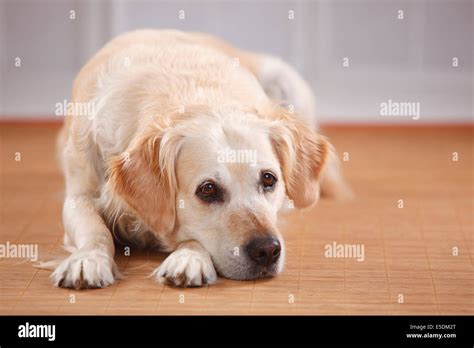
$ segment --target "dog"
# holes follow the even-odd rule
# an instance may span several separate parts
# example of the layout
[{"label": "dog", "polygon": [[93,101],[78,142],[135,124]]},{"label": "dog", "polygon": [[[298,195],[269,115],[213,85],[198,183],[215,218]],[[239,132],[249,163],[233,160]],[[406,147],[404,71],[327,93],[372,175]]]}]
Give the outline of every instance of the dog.
[{"label": "dog", "polygon": [[170,254],[151,275],[160,282],[179,287],[191,287],[214,283],[218,275],[229,279],[246,280],[274,276],[283,270],[286,247],[277,226],[277,213],[284,208],[306,209],[315,204],[321,192],[336,196],[344,190],[336,153],[328,139],[316,132],[315,105],[311,90],[295,69],[277,57],[243,51],[207,34],[183,32],[171,30],[139,30],[118,36],[103,47],[81,70],[73,84],[72,104],[93,104],[93,114],[87,118],[70,111],[58,138],[58,155],[65,178],[65,199],[63,213],[65,247],[72,253],[58,264],[51,276],[55,286],[77,289],[105,287],[112,284],[121,276],[114,260],[115,240],[145,247],[158,247]]}]

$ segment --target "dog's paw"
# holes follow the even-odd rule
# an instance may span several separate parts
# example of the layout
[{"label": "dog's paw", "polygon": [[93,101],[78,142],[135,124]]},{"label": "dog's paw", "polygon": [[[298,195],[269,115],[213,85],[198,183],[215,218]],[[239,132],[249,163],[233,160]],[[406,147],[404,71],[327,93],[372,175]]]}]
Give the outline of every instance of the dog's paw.
[{"label": "dog's paw", "polygon": [[52,274],[51,278],[54,284],[59,287],[79,289],[90,288],[101,288],[112,284],[119,275],[118,269],[113,258],[108,255],[105,251],[98,249],[92,250],[78,250],[74,252],[67,258],[60,263]]},{"label": "dog's paw", "polygon": [[174,251],[165,260],[152,274],[159,282],[169,285],[180,287],[196,287],[214,283],[217,278],[216,272],[209,254],[185,248]]}]

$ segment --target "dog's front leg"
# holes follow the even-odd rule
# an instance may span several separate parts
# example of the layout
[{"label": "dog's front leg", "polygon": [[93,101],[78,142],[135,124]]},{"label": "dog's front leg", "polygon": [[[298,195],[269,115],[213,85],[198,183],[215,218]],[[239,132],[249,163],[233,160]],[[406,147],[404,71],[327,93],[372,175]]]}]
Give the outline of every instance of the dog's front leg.
[{"label": "dog's front leg", "polygon": [[111,233],[96,210],[91,197],[84,195],[79,196],[67,196],[65,202],[63,210],[63,216],[66,233],[65,236],[65,245],[74,248],[72,254],[60,263],[51,276],[55,285],[62,287],[79,289],[86,288],[96,288],[108,286],[113,283],[119,274],[114,259],[114,247],[113,238]]},{"label": "dog's front leg", "polygon": [[159,281],[166,284],[181,287],[187,287],[202,286],[206,284],[211,284],[215,282],[217,278],[215,269],[209,253],[197,241],[189,240],[179,244],[178,248],[168,256],[160,266],[151,274]]},{"label": "dog's front leg", "polygon": [[97,189],[98,176],[91,166],[91,159],[87,158],[82,152],[78,151],[72,140],[69,140],[62,151],[63,169],[65,174],[66,196],[63,208],[63,219],[65,231],[65,245],[73,250],[72,254],[59,264],[51,276],[53,283],[58,286],[77,289],[102,287],[112,284],[119,275],[114,259],[114,244],[112,235],[94,204],[94,194]]}]

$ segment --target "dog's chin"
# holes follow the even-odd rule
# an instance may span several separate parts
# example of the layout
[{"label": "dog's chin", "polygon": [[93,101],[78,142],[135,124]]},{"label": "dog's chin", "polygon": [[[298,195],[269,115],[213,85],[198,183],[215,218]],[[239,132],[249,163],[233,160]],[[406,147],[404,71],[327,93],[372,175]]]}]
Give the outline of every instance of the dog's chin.
[{"label": "dog's chin", "polygon": [[[269,267],[264,267],[252,264],[245,267],[239,264],[232,269],[231,268],[225,269],[221,269],[217,266],[217,271],[220,276],[224,278],[235,280],[252,280],[264,278],[270,278],[275,276],[281,272],[282,267],[279,262]],[[225,265],[228,267],[230,265]]]}]

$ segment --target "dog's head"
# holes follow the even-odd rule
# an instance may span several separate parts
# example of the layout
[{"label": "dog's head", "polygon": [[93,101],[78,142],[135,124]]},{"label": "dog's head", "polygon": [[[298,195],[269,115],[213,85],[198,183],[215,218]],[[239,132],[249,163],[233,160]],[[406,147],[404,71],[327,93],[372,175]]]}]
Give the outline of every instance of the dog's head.
[{"label": "dog's head", "polygon": [[324,137],[318,135],[283,109],[274,107],[251,111],[227,111],[225,116],[213,114],[202,108],[189,109],[186,113],[171,118],[167,125],[155,123],[132,142],[126,154],[112,162],[110,168],[110,179],[116,192],[128,205],[164,242],[171,249],[184,240],[196,240],[210,253],[217,271],[224,277],[235,279],[250,279],[274,275],[282,270],[285,256],[284,242],[276,226],[278,212],[285,202],[298,209],[309,207],[315,203],[320,195],[318,179],[331,146]]}]

